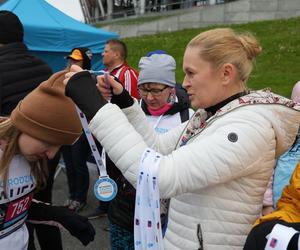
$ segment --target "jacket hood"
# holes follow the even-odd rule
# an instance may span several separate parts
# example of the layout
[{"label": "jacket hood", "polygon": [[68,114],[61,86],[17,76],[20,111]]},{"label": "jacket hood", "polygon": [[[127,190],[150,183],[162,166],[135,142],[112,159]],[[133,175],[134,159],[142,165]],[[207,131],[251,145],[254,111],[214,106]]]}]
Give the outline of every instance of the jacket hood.
[{"label": "jacket hood", "polygon": [[263,116],[270,122],[275,133],[276,139],[276,158],[285,152],[291,147],[295,140],[298,130],[300,122],[300,103],[296,103],[289,99],[279,95],[273,93],[268,90],[262,90],[258,91],[254,91],[249,94],[239,98],[236,100],[228,104],[225,109],[230,109],[230,106],[235,105],[237,109],[239,106],[250,105],[255,107],[257,112],[259,112]]},{"label": "jacket hood", "polygon": [[290,107],[282,105],[269,105],[266,112],[261,112],[271,123],[275,133],[276,139],[276,159],[285,152],[291,147],[294,142],[296,138],[300,122],[300,105],[296,103],[294,107]]}]

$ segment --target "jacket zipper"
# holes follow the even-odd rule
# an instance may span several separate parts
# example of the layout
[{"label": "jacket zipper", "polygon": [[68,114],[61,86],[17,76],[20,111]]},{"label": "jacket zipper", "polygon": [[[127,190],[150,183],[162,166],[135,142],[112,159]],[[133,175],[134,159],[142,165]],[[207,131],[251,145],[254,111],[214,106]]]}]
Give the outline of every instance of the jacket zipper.
[{"label": "jacket zipper", "polygon": [[197,236],[199,243],[199,248],[196,250],[204,250],[203,245],[203,238],[201,226],[199,223],[197,226]]}]

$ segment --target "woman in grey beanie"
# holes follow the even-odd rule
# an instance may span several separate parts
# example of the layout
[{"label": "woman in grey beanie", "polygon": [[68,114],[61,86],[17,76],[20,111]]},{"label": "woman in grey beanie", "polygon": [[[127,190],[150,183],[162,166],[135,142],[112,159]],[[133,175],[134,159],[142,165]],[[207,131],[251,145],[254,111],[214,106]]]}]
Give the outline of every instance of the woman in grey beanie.
[{"label": "woman in grey beanie", "polygon": [[[189,104],[187,96],[185,91],[178,85],[177,88],[181,98],[179,103],[175,88],[176,84],[175,75],[176,64],[175,59],[171,56],[167,54],[152,54],[149,56],[143,57],[140,59],[139,66],[140,71],[138,81],[138,87],[139,93],[142,99],[141,105],[146,115],[150,115],[158,118],[162,115],[167,114],[174,114],[179,112],[183,109],[188,109]],[[177,107],[181,105],[182,107]],[[157,133],[159,131],[156,129]],[[172,109],[173,111],[169,110]]]}]

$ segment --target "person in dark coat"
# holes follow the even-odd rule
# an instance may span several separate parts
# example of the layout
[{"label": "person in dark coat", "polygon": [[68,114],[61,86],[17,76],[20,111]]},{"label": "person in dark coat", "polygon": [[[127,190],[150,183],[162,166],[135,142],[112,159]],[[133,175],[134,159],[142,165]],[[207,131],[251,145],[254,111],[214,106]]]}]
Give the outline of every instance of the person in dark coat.
[{"label": "person in dark coat", "polygon": [[28,48],[23,42],[23,26],[18,17],[11,12],[7,11],[0,11],[0,84],[1,88],[0,95],[0,112],[2,116],[8,116],[18,103],[23,98],[43,81],[49,78],[52,73],[51,68],[42,60],[29,54]]}]

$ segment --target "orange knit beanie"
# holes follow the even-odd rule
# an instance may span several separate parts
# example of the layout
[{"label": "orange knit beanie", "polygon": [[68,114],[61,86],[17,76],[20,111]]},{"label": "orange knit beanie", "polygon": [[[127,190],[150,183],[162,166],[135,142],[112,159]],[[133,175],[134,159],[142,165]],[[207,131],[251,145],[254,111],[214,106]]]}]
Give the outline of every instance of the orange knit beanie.
[{"label": "orange knit beanie", "polygon": [[73,144],[82,132],[81,124],[74,104],[70,98],[65,96],[65,87],[63,83],[64,76],[67,71],[61,71],[54,74],[47,80],[43,82],[23,99],[11,113],[11,119],[13,124],[22,132],[42,141],[43,141],[52,145],[69,145]]}]

